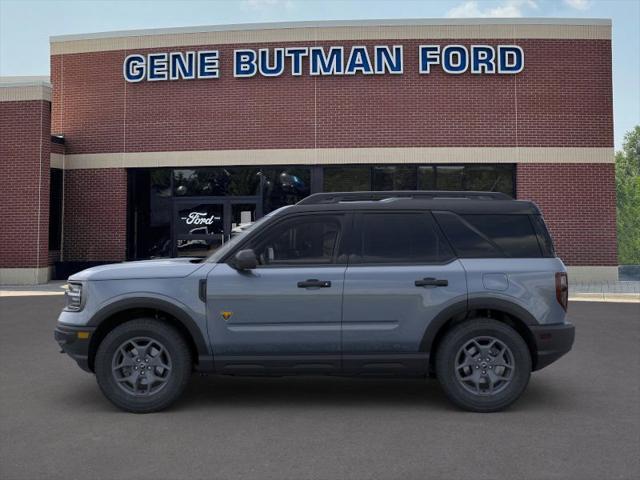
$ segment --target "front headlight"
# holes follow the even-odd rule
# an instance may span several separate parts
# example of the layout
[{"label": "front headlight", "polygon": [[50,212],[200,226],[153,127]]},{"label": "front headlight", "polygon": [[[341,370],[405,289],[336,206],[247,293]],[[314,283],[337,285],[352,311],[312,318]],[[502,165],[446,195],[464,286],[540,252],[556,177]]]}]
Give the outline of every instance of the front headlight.
[{"label": "front headlight", "polygon": [[69,282],[68,287],[65,293],[66,305],[64,310],[76,312],[81,310],[83,306],[82,299],[82,284],[78,283],[73,283]]}]

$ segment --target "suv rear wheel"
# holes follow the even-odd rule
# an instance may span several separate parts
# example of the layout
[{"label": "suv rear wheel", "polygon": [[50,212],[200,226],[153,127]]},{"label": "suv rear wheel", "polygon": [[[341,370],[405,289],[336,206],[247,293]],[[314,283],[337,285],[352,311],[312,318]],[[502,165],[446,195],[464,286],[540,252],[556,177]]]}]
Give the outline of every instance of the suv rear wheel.
[{"label": "suv rear wheel", "polygon": [[512,327],[495,320],[482,318],[468,320],[456,326],[446,333],[438,349],[436,357],[436,371],[437,377],[449,399],[463,409],[478,412],[491,412],[503,409],[515,402],[524,391],[529,381],[531,370],[531,359],[529,350],[524,340]]},{"label": "suv rear wheel", "polygon": [[189,348],[180,333],[170,326],[154,319],[135,319],[127,322],[113,329],[101,342],[96,353],[95,364],[96,379],[103,393],[113,404],[124,410],[137,413],[148,413],[164,409],[176,400],[185,388],[191,374],[192,364]]}]

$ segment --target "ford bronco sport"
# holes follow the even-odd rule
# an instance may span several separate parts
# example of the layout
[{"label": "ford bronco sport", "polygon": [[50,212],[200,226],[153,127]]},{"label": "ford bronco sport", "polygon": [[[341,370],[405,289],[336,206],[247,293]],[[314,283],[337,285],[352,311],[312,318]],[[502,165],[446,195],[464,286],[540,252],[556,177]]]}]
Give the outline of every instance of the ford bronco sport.
[{"label": "ford bronco sport", "polygon": [[449,399],[461,408],[481,412],[499,411],[512,403],[525,391],[531,372],[543,368],[570,350],[574,337],[574,327],[566,321],[568,287],[565,267],[556,254],[537,205],[527,201],[516,201],[500,193],[403,191],[314,194],[292,206],[284,207],[260,219],[205,259],[181,258],[130,262],[91,268],[69,277],[66,305],[59,318],[54,336],[59,344],[84,370],[95,373],[101,391],[114,405],[131,412],[151,412],[167,408],[183,392],[192,371],[230,375],[335,374],[349,376],[436,376]]}]

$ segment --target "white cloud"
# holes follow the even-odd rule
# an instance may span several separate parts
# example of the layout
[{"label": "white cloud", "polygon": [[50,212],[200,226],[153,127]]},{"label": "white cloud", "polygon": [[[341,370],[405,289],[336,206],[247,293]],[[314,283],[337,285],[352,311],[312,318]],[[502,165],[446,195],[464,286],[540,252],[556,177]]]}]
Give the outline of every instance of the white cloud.
[{"label": "white cloud", "polygon": [[246,9],[255,10],[264,10],[283,7],[285,8],[289,8],[293,5],[291,0],[243,0],[243,5]]},{"label": "white cloud", "polygon": [[583,11],[587,10],[591,7],[591,3],[590,0],[563,0],[564,3],[568,6],[574,9]]},{"label": "white cloud", "polygon": [[535,0],[504,0],[496,6],[492,7],[480,7],[480,3],[476,0],[469,0],[451,9],[447,13],[447,17],[452,18],[506,17],[523,17],[525,9],[537,9],[538,6]]}]

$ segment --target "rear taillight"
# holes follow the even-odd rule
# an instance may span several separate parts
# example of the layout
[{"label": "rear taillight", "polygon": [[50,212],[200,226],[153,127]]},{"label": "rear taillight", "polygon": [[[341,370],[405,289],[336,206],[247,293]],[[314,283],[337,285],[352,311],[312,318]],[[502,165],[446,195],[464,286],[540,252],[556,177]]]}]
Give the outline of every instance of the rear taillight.
[{"label": "rear taillight", "polygon": [[556,272],[555,275],[555,279],[556,297],[558,302],[566,312],[568,304],[568,278],[566,272]]}]

